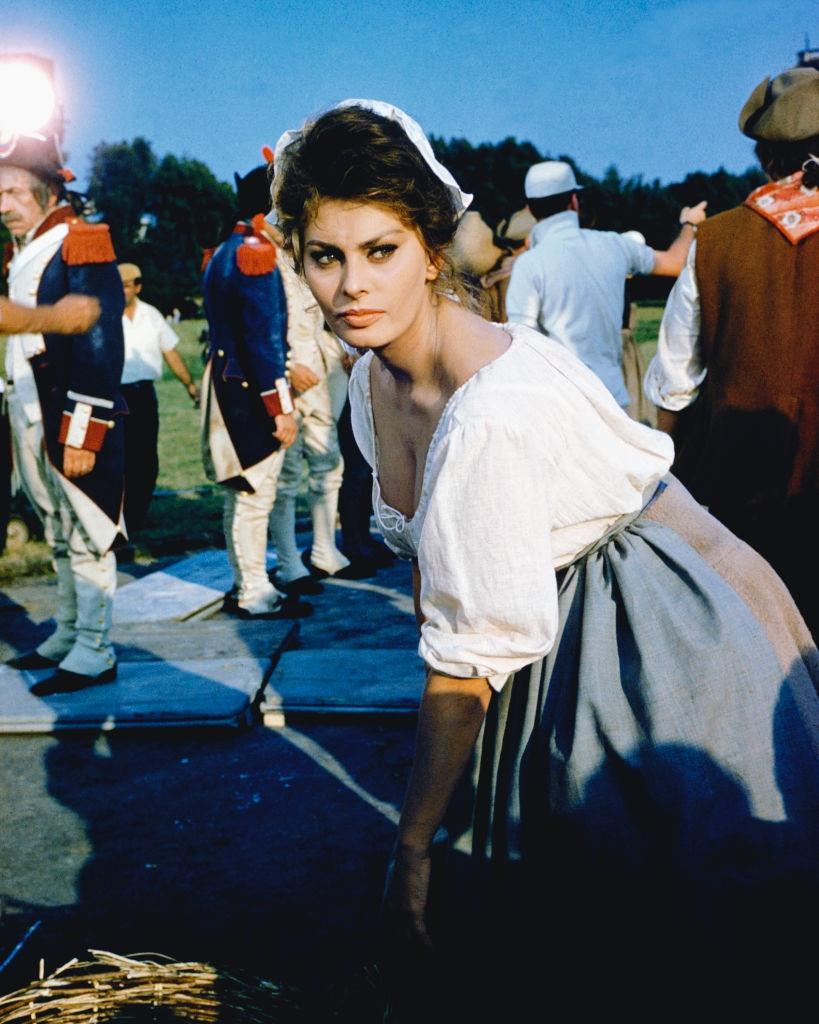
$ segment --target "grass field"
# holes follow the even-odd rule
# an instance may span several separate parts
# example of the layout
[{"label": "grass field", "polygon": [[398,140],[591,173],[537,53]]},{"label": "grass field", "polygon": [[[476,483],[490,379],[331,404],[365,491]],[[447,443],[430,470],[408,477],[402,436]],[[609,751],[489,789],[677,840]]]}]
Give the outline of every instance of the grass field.
[{"label": "grass field", "polygon": [[[206,547],[224,545],[222,525],[222,495],[220,489],[206,480],[202,464],[200,441],[200,413],[193,406],[184,388],[165,366],[163,378],[157,385],[160,413],[159,457],[160,467],[157,489],[145,527],[134,540],[138,559],[148,560],[161,555],[191,551]],[[0,556],[0,584],[29,575],[51,572],[47,547],[42,542],[30,541],[21,547]],[[195,380],[200,381],[203,371],[201,335],[205,320],[189,320],[174,326],[180,338],[178,350]],[[637,309],[636,339],[647,362],[654,353],[663,306],[647,305]],[[306,502],[301,502],[297,512],[306,514]],[[4,351],[4,342],[0,337],[0,359]]]}]

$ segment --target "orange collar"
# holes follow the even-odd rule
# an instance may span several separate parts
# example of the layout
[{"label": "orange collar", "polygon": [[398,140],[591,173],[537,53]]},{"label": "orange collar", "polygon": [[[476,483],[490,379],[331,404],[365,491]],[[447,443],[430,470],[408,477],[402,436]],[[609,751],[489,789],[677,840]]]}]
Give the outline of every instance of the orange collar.
[{"label": "orange collar", "polygon": [[794,245],[813,234],[819,231],[819,189],[809,189],[802,186],[803,171],[799,171],[783,179],[763,185],[748,196],[744,204],[756,213],[769,221]]}]

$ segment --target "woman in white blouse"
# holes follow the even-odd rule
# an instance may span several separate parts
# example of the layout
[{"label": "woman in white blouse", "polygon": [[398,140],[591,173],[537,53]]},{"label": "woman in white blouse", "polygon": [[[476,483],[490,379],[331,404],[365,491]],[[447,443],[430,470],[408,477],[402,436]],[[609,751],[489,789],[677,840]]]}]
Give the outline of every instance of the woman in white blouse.
[{"label": "woman in white blouse", "polygon": [[[273,190],[279,225],[331,328],[360,354],[349,385],[357,440],[374,471],[374,511],[387,543],[413,562],[421,654],[427,669],[413,768],[398,830],[386,903],[391,919],[420,945],[448,955],[462,1011],[469,992],[489,999],[485,966],[502,970],[504,999],[527,990],[545,956],[559,973],[577,963],[576,945],[590,935],[622,936],[624,906],[646,957],[663,948],[651,977],[682,967],[669,953],[678,911],[688,925],[689,899],[678,901],[680,878],[721,884],[747,869],[765,883],[811,862],[807,822],[816,802],[817,653],[786,591],[766,564],[704,512],[667,473],[674,452],[669,438],[629,419],[594,375],[564,349],[524,327],[488,323],[473,313],[449,270],[446,252],[459,215],[471,200],[437,161],[417,124],[395,106],[351,99],[279,141]],[[433,839],[446,821],[449,848],[439,878],[443,902],[459,909],[430,928]],[[549,947],[520,936],[537,921],[563,939]],[[608,943],[592,969],[617,976],[617,943]],[[662,942],[645,941],[659,914],[667,915]]]}]

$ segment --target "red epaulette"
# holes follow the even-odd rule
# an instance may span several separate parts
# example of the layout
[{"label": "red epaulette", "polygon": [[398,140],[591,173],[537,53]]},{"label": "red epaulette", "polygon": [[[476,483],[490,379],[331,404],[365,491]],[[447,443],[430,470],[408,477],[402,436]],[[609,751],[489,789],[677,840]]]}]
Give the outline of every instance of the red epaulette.
[{"label": "red epaulette", "polygon": [[204,273],[215,252],[215,247],[211,247],[203,249],[200,272]]},{"label": "red epaulette", "polygon": [[274,244],[265,238],[259,238],[255,232],[238,247],[236,254],[237,267],[241,273],[247,276],[257,276],[270,273],[276,268],[276,250]]},{"label": "red epaulette", "polygon": [[104,224],[90,224],[75,218],[68,223],[68,233],[63,241],[62,254],[65,263],[71,266],[114,262],[116,258],[108,226]]},{"label": "red epaulette", "polygon": [[262,242],[253,236],[249,238],[238,247],[236,255],[237,265],[240,272],[247,276],[257,276],[270,273],[276,268],[276,254],[275,247],[270,243]]}]

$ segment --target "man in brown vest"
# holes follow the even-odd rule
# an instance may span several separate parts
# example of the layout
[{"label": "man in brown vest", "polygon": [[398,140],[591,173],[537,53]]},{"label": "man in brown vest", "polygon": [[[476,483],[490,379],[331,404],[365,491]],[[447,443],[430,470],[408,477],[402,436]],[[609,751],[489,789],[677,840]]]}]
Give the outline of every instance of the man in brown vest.
[{"label": "man in brown vest", "polygon": [[819,71],[797,67],[758,84],[740,113],[739,128],[756,142],[755,152],[771,182],[755,190],[741,206],[711,218],[700,226],[685,267],[670,296],[662,322],[658,350],[646,374],[645,393],[658,407],[658,426],[674,436],[678,454],[672,470],[710,511],[767,558],[786,582],[815,637],[819,638],[819,245]]}]

